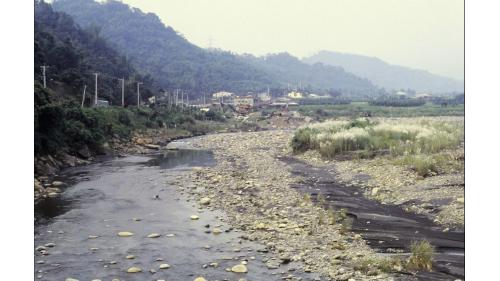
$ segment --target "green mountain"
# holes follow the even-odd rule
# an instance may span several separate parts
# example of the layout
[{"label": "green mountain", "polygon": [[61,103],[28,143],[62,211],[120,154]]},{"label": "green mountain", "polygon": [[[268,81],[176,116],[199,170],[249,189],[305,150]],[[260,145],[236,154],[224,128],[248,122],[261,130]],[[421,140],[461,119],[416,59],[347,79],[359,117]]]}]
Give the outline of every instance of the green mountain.
[{"label": "green mountain", "polygon": [[121,104],[121,86],[119,78],[127,79],[126,88],[126,103],[131,104],[136,104],[135,87],[135,81],[143,82],[141,93],[143,99],[152,96],[152,77],[140,75],[129,62],[126,57],[121,55],[115,50],[101,37],[97,28],[82,30],[69,15],[59,12],[55,12],[50,5],[42,1],[35,1],[35,8],[34,65],[35,81],[42,82],[42,64],[47,66],[46,72],[48,85],[59,98],[81,101],[81,96],[85,85],[87,85],[87,97],[86,104],[90,104],[94,101],[89,97],[94,93],[95,72],[99,73],[98,78],[98,91],[100,99],[108,100],[112,104]]},{"label": "green mountain", "polygon": [[143,12],[117,1],[108,1],[100,3],[90,0],[57,0],[53,2],[54,9],[68,13],[82,26],[86,28],[94,28],[99,27],[101,34],[108,42],[112,42],[116,49],[127,55],[134,66],[141,71],[149,74],[164,88],[171,90],[178,88],[193,92],[199,95],[203,92],[212,92],[222,90],[244,93],[251,91],[260,91],[269,88],[287,88],[288,83],[296,85],[301,84],[316,90],[341,89],[349,93],[362,94],[369,94],[376,91],[375,87],[366,79],[361,79],[337,67],[318,65],[310,66],[289,55],[284,54],[272,55],[260,58],[256,58],[252,56],[241,56],[218,50],[206,50],[192,44],[170,27],[166,27],[155,14]]},{"label": "green mountain", "polygon": [[322,63],[326,65],[341,67],[354,74],[368,79],[378,86],[389,90],[392,89],[396,90],[401,89],[412,89],[421,92],[446,93],[453,92],[463,92],[464,88],[463,81],[453,79],[433,74],[423,70],[418,70],[396,65],[389,64],[377,58],[358,55],[326,51],[321,51],[314,55],[304,59],[301,61],[311,64]]}]

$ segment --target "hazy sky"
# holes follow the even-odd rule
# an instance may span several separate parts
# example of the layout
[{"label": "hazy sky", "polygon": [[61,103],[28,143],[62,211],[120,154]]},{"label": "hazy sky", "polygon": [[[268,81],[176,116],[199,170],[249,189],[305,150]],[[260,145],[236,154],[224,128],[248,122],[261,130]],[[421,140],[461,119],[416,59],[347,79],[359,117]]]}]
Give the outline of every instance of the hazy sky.
[{"label": "hazy sky", "polygon": [[427,70],[431,72],[463,80],[464,46],[464,13],[463,0],[222,0],[124,0],[122,1],[146,12],[156,13],[165,23],[184,35],[191,42],[202,47],[212,46],[237,53],[250,53],[256,55],[286,51],[298,57],[309,56],[320,50],[328,50],[379,57],[387,62]]}]

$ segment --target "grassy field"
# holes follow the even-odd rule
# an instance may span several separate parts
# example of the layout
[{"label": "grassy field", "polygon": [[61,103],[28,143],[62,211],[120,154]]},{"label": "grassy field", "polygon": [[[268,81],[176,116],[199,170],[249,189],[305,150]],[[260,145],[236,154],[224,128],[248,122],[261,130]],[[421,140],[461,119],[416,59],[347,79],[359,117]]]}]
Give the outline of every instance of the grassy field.
[{"label": "grassy field", "polygon": [[357,152],[356,157],[372,157],[379,154],[387,155],[393,159],[394,164],[409,166],[421,176],[427,176],[453,170],[456,156],[449,152],[460,148],[464,140],[464,128],[463,119],[454,117],[442,118],[421,118],[360,118],[348,120],[333,120],[301,127],[295,133],[291,143],[292,148],[295,153],[304,152],[308,150],[316,150],[325,158],[331,159],[336,156],[350,152]]},{"label": "grassy field", "polygon": [[400,107],[378,106],[368,104],[368,102],[353,102],[349,104],[329,105],[307,105],[297,106],[293,108],[302,114],[308,116],[313,117],[319,120],[323,120],[334,117],[358,117],[368,115],[374,117],[408,117],[431,116],[464,116],[464,104],[444,106],[428,103],[424,104],[426,105],[411,107]]}]

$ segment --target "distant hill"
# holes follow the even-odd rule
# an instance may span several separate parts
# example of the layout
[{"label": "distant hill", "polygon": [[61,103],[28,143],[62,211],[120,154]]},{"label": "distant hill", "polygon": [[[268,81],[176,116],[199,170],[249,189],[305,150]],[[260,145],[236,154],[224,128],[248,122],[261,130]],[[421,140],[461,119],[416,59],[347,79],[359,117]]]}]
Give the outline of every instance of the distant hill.
[{"label": "distant hill", "polygon": [[463,82],[453,79],[433,74],[424,70],[420,70],[389,64],[377,58],[359,55],[350,54],[328,51],[321,51],[314,55],[303,59],[302,61],[310,64],[321,63],[334,66],[342,67],[347,71],[359,76],[369,79],[374,85],[388,89],[412,89],[421,92],[443,93],[456,91],[463,92]]},{"label": "distant hill", "polygon": [[261,91],[268,88],[286,88],[289,83],[296,85],[301,84],[317,90],[342,89],[346,92],[360,95],[377,92],[376,88],[368,81],[346,72],[342,68],[320,65],[310,66],[291,56],[282,54],[259,58],[248,56],[240,56],[224,51],[203,49],[189,42],[181,35],[170,27],[166,27],[156,15],[151,13],[144,13],[140,10],[117,1],[108,1],[100,3],[89,0],[57,0],[53,2],[54,9],[68,13],[83,27],[99,30],[101,35],[115,46],[118,50],[127,55],[133,65],[139,70],[145,73],[149,73],[163,88],[171,90],[178,88],[190,91],[199,95],[203,92],[213,92],[223,90],[232,91],[238,93],[245,93],[249,91]]}]

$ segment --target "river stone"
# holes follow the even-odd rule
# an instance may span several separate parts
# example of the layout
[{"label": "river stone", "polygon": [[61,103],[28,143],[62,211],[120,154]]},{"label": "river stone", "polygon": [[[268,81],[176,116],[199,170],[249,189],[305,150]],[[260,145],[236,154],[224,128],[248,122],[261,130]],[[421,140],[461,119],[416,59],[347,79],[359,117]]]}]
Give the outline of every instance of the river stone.
[{"label": "river stone", "polygon": [[232,272],[239,273],[246,273],[248,271],[246,266],[242,264],[238,264],[238,265],[233,266],[231,269]]},{"label": "river stone", "polygon": [[255,228],[258,230],[264,230],[266,229],[266,225],[265,224],[261,222],[262,223],[258,223]]},{"label": "river stone", "polygon": [[459,203],[465,203],[465,198],[463,197],[459,197],[461,198],[457,198],[456,201]]},{"label": "river stone", "polygon": [[130,273],[137,273],[142,272],[142,269],[138,267],[129,267],[131,268],[127,269],[127,272]]},{"label": "river stone", "polygon": [[374,196],[376,196],[380,190],[380,188],[373,188],[371,191],[371,195]]},{"label": "river stone", "polygon": [[193,220],[198,220],[199,218],[199,216],[197,215],[191,215],[190,219]]},{"label": "river stone", "polygon": [[207,197],[204,197],[200,199],[199,203],[202,205],[209,205],[211,201],[211,199]]},{"label": "river stone", "polygon": [[49,243],[45,244],[45,247],[51,247],[49,248],[55,247],[56,244],[54,243]]},{"label": "river stone", "polygon": [[214,228],[212,231],[213,234],[217,235],[223,232],[218,228]]},{"label": "river stone", "polygon": [[195,281],[208,281],[204,278],[202,277],[198,277],[193,280]]},{"label": "river stone", "polygon": [[52,181],[52,186],[54,186],[55,187],[64,185],[64,183],[60,181],[54,181],[53,183]]},{"label": "river stone", "polygon": [[58,196],[59,194],[60,193],[50,192],[52,193],[48,193],[47,196],[51,198],[54,198]]},{"label": "river stone", "polygon": [[95,239],[99,237],[100,236],[94,235],[89,235],[88,238],[91,239]]},{"label": "river stone", "polygon": [[120,237],[128,237],[133,236],[133,233],[132,232],[124,231],[123,232],[119,232],[118,235]]},{"label": "river stone", "polygon": [[133,255],[128,255],[127,254],[126,259],[133,259],[136,257]]},{"label": "river stone", "polygon": [[80,281],[78,279],[70,278],[66,278],[65,281]]},{"label": "river stone", "polygon": [[159,268],[162,269],[166,269],[170,268],[170,265],[168,264],[160,264]]},{"label": "river stone", "polygon": [[147,236],[149,238],[157,238],[161,236],[159,233],[152,233]]}]

